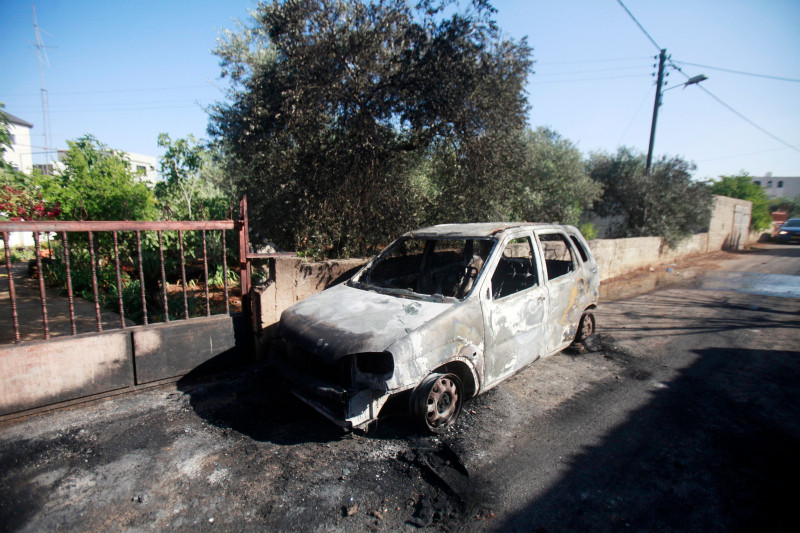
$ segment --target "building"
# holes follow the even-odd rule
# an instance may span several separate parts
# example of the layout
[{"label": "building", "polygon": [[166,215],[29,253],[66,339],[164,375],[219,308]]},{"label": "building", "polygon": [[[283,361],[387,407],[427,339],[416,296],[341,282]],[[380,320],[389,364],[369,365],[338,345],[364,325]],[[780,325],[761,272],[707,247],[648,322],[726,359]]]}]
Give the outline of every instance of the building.
[{"label": "building", "polygon": [[34,125],[26,121],[2,110],[2,112],[7,117],[9,136],[10,134],[10,146],[3,152],[3,159],[16,169],[25,173],[30,173],[33,168],[31,140],[30,132]]},{"label": "building", "polygon": [[785,197],[800,197],[800,177],[774,177],[771,173],[767,173],[764,177],[756,177],[752,178],[752,182],[762,187],[770,198]]},{"label": "building", "polygon": [[130,162],[132,172],[136,175],[142,176],[140,177],[151,186],[155,185],[159,179],[159,175],[157,169],[157,159],[153,156],[123,152],[123,157],[127,158]]},{"label": "building", "polygon": [[[128,160],[130,165],[130,170],[132,174],[139,177],[149,185],[152,186],[158,182],[159,178],[157,170],[157,161],[156,157],[119,151],[122,157]],[[32,166],[45,174],[52,174],[55,172],[64,170],[65,166],[63,162],[66,158],[67,150],[58,150],[58,161],[52,161],[46,164],[36,164]]]}]

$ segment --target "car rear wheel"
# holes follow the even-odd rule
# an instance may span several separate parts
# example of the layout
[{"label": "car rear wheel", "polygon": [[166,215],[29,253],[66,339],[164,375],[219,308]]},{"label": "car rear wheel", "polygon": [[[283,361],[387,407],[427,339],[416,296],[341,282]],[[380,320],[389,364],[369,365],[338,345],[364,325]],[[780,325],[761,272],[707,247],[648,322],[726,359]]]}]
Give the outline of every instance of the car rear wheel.
[{"label": "car rear wheel", "polygon": [[595,330],[595,320],[593,314],[589,312],[583,314],[580,321],[574,343],[583,342],[587,338],[593,334]]},{"label": "car rear wheel", "polygon": [[433,373],[423,380],[412,395],[412,413],[428,432],[441,433],[454,424],[460,415],[463,401],[463,384],[456,374]]}]

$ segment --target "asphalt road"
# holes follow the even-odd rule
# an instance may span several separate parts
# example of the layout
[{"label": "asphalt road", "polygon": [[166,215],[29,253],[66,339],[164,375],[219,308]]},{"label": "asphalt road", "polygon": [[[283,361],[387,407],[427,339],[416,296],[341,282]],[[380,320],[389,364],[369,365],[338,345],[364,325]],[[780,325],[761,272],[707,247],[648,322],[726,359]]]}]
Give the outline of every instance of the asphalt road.
[{"label": "asphalt road", "polygon": [[597,313],[598,333],[583,351],[570,350],[533,365],[490,392],[467,403],[462,419],[452,432],[438,438],[417,436],[403,416],[389,416],[365,434],[343,434],[281,390],[268,365],[235,370],[212,381],[188,378],[174,385],[0,425],[0,530],[72,530],[410,530],[427,526],[442,530],[609,531],[627,530],[780,531],[792,527],[800,472],[800,247],[766,245],[756,252],[716,257],[652,274],[657,283],[673,283],[650,293],[604,304]]}]

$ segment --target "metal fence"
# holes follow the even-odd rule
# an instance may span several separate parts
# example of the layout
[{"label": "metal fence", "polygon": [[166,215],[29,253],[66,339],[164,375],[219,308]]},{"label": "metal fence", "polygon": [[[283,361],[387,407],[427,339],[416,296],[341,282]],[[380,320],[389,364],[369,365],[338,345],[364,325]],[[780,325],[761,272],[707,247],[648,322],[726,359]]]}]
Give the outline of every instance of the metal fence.
[{"label": "metal fence", "polygon": [[[84,253],[88,250],[97,331],[102,331],[101,312],[98,279],[98,234],[110,234],[113,245],[113,263],[115,272],[120,328],[126,328],[125,309],[123,304],[122,263],[120,257],[120,235],[127,234],[129,238],[135,234],[136,259],[133,268],[137,270],[141,292],[141,302],[144,324],[149,324],[142,250],[142,233],[147,232],[157,233],[160,270],[161,302],[163,306],[165,322],[170,320],[164,254],[164,232],[177,232],[183,305],[183,319],[189,319],[189,308],[187,296],[186,258],[184,248],[185,231],[200,232],[201,242],[206,316],[210,316],[209,283],[207,232],[221,232],[223,287],[226,313],[230,312],[225,230],[240,230],[240,263],[242,267],[241,286],[244,296],[249,287],[249,261],[247,257],[248,240],[246,233],[246,224],[241,221],[225,220],[220,221],[89,221],[85,222],[69,221],[0,222],[0,230],[4,243],[11,311],[15,342],[20,343],[20,329],[14,278],[12,270],[9,232],[32,232],[34,237],[34,249],[41,305],[44,339],[50,339],[47,302],[43,269],[43,250],[40,242],[41,234],[49,235],[53,233],[60,235],[72,336],[77,334],[74,301],[71,259],[77,251],[70,243],[70,235],[85,234],[87,238],[72,238],[73,242],[80,240],[80,251]],[[246,199],[241,207],[246,211]]]}]

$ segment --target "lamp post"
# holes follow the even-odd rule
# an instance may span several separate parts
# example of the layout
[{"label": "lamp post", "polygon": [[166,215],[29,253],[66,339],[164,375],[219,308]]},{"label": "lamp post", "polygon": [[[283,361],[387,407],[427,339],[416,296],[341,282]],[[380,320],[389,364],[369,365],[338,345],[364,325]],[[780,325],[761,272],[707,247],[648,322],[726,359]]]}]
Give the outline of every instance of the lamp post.
[{"label": "lamp post", "polygon": [[[669,89],[662,91],[664,76],[665,63],[667,58],[666,49],[661,49],[659,56],[659,66],[657,78],[657,86],[654,104],[648,152],[646,163],[646,173],[649,174],[651,167],[656,127],[658,115],[658,110],[661,105],[662,93]],[[709,78],[703,74],[689,78],[685,83],[670,88],[685,87],[693,84],[697,84]]]}]

